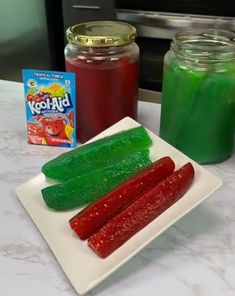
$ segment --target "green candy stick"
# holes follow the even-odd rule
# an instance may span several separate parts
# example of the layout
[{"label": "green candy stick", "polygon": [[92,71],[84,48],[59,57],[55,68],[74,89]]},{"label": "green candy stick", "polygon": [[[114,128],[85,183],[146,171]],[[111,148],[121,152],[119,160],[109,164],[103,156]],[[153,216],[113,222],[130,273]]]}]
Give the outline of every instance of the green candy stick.
[{"label": "green candy stick", "polygon": [[235,93],[235,83],[230,73],[224,72],[222,76],[220,72],[211,71],[204,79],[197,92],[194,105],[181,132],[178,145],[179,149],[183,148],[185,153],[200,163],[209,163],[214,162],[214,159],[223,160],[227,158],[231,153],[233,149],[234,137],[235,107],[235,99],[233,94]]},{"label": "green candy stick", "polygon": [[85,174],[91,171],[117,162],[120,157],[126,156],[142,149],[146,149],[150,147],[152,143],[152,141],[144,127],[140,126],[139,127],[130,129],[98,140],[80,147],[71,151],[67,152],[48,162],[42,167],[42,171],[45,175],[47,177],[58,180],[64,181],[77,176]]},{"label": "green candy stick", "polygon": [[199,71],[190,69],[188,65],[181,66],[178,62],[174,61],[171,65],[169,69],[166,69],[165,79],[164,84],[167,86],[163,86],[162,103],[161,126],[160,132],[160,136],[171,144],[176,147],[180,136],[181,135],[181,131],[185,124],[187,124],[189,114],[191,111],[195,102],[197,91],[206,75],[208,73],[204,71]]},{"label": "green candy stick", "polygon": [[94,201],[108,192],[134,174],[151,164],[149,157],[149,150],[142,150],[140,151],[121,159],[117,162],[105,167],[100,168],[83,175],[75,177],[63,183],[50,186],[46,188],[42,189],[42,195],[47,206],[56,210],[65,210],[81,206]]},{"label": "green candy stick", "polygon": [[212,163],[216,161],[221,161],[230,156],[233,150],[234,140],[235,118],[235,82],[234,77],[235,71],[235,67],[233,63],[224,63],[220,65],[217,63],[207,65],[206,68],[201,68],[194,62],[190,67],[190,62],[179,60],[181,61],[174,61],[165,67],[161,114],[161,121],[160,136],[174,146],[199,163]]}]

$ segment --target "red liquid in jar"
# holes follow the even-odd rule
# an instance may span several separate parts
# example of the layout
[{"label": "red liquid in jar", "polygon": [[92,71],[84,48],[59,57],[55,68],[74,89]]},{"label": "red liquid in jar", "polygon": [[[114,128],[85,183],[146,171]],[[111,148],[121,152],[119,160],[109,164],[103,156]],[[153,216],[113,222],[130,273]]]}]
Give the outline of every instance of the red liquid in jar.
[{"label": "red liquid in jar", "polygon": [[137,116],[138,69],[138,61],[130,60],[126,58],[122,58],[117,60],[112,61],[108,59],[102,60],[92,60],[72,59],[66,60],[66,71],[76,73],[76,84],[77,92],[76,96],[77,102],[77,138],[79,142],[83,143],[123,118],[129,116],[136,120]]}]

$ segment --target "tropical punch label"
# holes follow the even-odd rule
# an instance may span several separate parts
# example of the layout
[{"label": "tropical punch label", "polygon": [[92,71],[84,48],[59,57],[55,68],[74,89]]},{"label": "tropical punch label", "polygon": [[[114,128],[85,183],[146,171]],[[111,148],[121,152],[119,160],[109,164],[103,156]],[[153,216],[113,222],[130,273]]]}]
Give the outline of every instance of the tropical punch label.
[{"label": "tropical punch label", "polygon": [[76,125],[75,86],[75,74],[73,73],[52,71],[32,70],[24,69],[26,70],[22,70],[25,94],[26,114],[28,138],[28,143],[33,144],[66,147],[76,147]]}]

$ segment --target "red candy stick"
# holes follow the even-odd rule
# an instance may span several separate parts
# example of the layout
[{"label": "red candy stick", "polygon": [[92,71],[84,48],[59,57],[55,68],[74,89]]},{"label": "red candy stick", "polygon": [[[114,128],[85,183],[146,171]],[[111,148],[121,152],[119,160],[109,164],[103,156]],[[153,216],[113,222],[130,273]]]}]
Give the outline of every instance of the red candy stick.
[{"label": "red candy stick", "polygon": [[165,157],[155,162],[146,169],[141,172],[128,180],[114,190],[84,209],[72,218],[71,218],[69,222],[71,227],[78,235],[82,239],[86,239],[101,228],[105,224],[112,218],[122,211],[128,205],[139,197],[145,192],[151,189],[168,176],[174,171],[175,165],[170,157]]},{"label": "red candy stick", "polygon": [[157,217],[183,196],[191,184],[194,176],[194,171],[193,166],[189,163],[188,163],[182,167],[164,180],[155,187],[143,195],[133,203],[112,219],[97,232],[89,238],[88,242],[89,246],[101,257],[104,258],[112,253],[134,235]]}]

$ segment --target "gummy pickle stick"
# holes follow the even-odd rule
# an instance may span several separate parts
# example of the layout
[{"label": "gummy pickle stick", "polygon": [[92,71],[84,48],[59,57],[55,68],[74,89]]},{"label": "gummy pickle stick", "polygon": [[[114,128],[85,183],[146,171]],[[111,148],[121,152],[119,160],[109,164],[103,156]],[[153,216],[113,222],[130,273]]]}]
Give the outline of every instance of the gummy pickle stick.
[{"label": "gummy pickle stick", "polygon": [[145,193],[133,203],[131,204],[115,217],[107,222],[102,228],[88,239],[88,245],[102,258],[107,257],[117,249],[135,234],[151,222],[182,197],[191,185],[194,177],[194,170],[191,163],[187,163],[154,187]]},{"label": "gummy pickle stick", "polygon": [[117,162],[105,167],[99,168],[83,175],[75,177],[63,183],[55,185],[42,189],[42,195],[47,206],[56,210],[64,210],[85,205],[96,200],[123,182],[129,177],[151,164],[149,157],[149,150],[142,150],[140,151],[121,159]]},{"label": "gummy pickle stick", "polygon": [[140,126],[139,127],[120,132],[114,135],[108,136],[65,153],[48,162],[42,167],[42,171],[47,177],[63,181],[81,175],[88,173],[99,168],[116,163],[119,158],[129,155],[137,151],[151,147],[152,141],[144,127]]},{"label": "gummy pickle stick", "polygon": [[173,160],[169,157],[163,157],[133,176],[110,192],[84,209],[72,218],[69,221],[71,227],[81,239],[86,239],[97,231],[111,219],[122,211],[126,207],[137,199],[143,194],[157,185],[161,181],[173,173],[175,166]]}]

